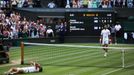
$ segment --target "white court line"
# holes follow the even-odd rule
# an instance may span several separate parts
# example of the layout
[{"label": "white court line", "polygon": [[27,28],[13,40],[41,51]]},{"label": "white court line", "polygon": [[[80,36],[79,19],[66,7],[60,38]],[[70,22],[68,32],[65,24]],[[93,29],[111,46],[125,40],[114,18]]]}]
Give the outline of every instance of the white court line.
[{"label": "white court line", "polygon": [[0,65],[0,69],[2,67],[5,67],[17,65],[18,64],[7,64],[5,65]]},{"label": "white court line", "polygon": [[19,62],[21,61],[17,61],[13,60],[14,61],[10,61],[12,62],[8,64],[2,64],[1,63],[0,68],[2,67],[5,67],[18,65],[21,64]]},{"label": "white court line", "polygon": [[101,75],[107,75],[115,72],[123,69],[124,68],[118,68],[120,69],[113,70],[108,72],[104,74]]},{"label": "white court line", "polygon": [[[101,75],[108,75],[117,71],[119,71],[123,69],[125,69],[123,68],[118,68],[120,69],[113,70],[103,74]],[[127,68],[133,66],[134,66],[134,64],[132,65],[131,65],[124,67]]]}]

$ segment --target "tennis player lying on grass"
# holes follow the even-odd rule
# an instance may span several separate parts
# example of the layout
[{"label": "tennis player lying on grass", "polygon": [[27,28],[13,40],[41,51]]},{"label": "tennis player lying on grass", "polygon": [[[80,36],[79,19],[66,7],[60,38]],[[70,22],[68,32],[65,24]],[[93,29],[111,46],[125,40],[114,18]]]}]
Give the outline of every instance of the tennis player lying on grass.
[{"label": "tennis player lying on grass", "polygon": [[5,75],[12,75],[19,74],[28,73],[41,72],[43,71],[43,69],[40,64],[34,62],[30,62],[30,66],[26,67],[14,67],[10,69],[8,69],[10,70],[6,72]]}]

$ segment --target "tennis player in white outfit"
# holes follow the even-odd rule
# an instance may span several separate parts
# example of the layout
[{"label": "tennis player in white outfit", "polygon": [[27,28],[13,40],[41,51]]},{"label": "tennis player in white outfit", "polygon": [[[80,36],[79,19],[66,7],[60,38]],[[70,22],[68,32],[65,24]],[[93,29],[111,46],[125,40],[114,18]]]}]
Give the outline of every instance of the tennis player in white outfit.
[{"label": "tennis player in white outfit", "polygon": [[5,75],[13,75],[17,74],[30,73],[38,72],[42,72],[43,70],[40,64],[33,62],[32,63],[31,61],[30,66],[26,67],[15,67],[11,68],[8,72],[5,73]]},{"label": "tennis player in white outfit", "polygon": [[105,51],[104,56],[107,56],[108,49],[107,49],[110,39],[109,41],[110,37],[110,33],[111,35],[109,28],[108,30],[106,26],[104,26],[104,28],[101,32],[101,37],[100,41],[101,41],[103,47],[106,47],[102,49]]}]

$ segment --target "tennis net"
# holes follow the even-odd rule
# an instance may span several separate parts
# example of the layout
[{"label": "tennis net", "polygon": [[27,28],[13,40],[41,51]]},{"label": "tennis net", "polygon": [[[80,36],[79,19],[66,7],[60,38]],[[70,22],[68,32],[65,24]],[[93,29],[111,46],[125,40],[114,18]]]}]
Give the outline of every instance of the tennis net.
[{"label": "tennis net", "polygon": [[35,61],[41,63],[42,65],[59,66],[69,66],[86,67],[132,67],[134,62],[134,57],[133,59],[134,54],[134,50],[133,48],[123,47],[108,47],[108,56],[106,57],[103,56],[104,52],[102,48],[104,48],[105,47],[97,46],[93,46],[87,45],[89,46],[79,45],[61,44],[49,44],[35,43],[31,43],[23,42],[21,46],[21,64],[26,63],[30,61]]}]

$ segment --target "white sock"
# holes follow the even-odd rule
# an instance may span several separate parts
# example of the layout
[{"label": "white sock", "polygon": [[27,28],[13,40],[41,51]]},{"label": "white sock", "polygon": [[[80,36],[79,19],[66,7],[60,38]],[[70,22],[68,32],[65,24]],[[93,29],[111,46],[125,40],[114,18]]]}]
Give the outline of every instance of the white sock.
[{"label": "white sock", "polygon": [[105,52],[104,54],[105,58],[107,56],[107,52]]}]

